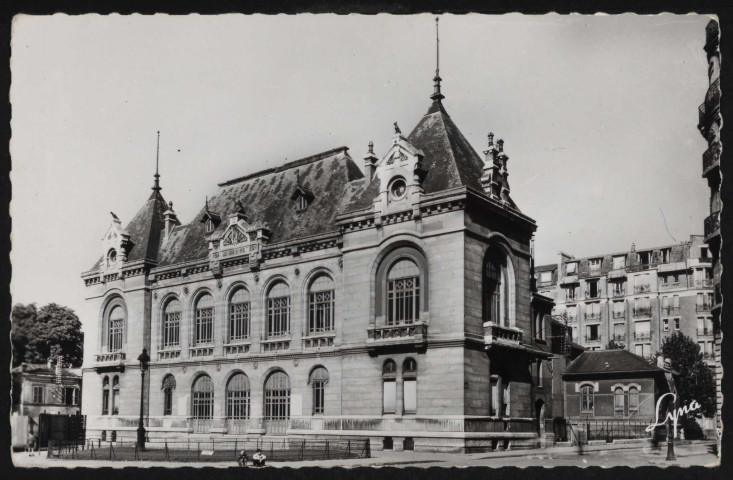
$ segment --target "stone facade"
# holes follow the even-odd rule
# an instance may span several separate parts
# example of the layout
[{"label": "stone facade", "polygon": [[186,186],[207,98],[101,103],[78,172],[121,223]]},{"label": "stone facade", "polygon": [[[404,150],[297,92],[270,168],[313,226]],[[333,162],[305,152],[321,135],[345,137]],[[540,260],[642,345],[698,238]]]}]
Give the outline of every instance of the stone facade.
[{"label": "stone facade", "polygon": [[[151,197],[125,228],[115,216],[100,246],[102,256],[84,276],[88,301],[98,313],[97,334],[85,337],[84,406],[89,436],[114,431],[116,438],[134,438],[142,393],[147,429],[151,437],[259,435],[372,438],[372,448],[413,446],[419,450],[459,450],[466,447],[499,448],[536,441],[546,419],[553,417],[552,347],[549,337],[552,300],[533,293],[530,241],[537,225],[512,202],[507,179],[507,157],[501,140],[494,144],[492,134],[483,161],[455,126],[443,105],[438,75],[431,107],[409,136],[404,136],[397,125],[383,156],[377,157],[371,143],[364,159],[366,177],[343,147],[224,183],[191,224],[181,225],[171,204],[163,200],[157,174]],[[141,377],[136,358],[145,347],[151,356],[149,371]]]}]

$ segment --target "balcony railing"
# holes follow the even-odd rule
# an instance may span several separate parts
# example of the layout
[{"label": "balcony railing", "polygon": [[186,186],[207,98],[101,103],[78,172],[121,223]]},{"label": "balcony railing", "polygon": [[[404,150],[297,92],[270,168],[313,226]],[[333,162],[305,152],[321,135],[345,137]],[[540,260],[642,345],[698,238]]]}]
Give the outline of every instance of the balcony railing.
[{"label": "balcony railing", "polygon": [[663,290],[678,288],[679,288],[681,284],[682,283],[678,281],[676,282],[670,282],[660,283],[660,289]]},{"label": "balcony railing", "polygon": [[634,293],[645,293],[650,292],[651,288],[649,284],[646,284],[642,285],[635,285],[634,288]]},{"label": "balcony railing", "polygon": [[335,333],[331,331],[329,332],[325,332],[311,333],[303,337],[302,343],[304,348],[312,348],[329,347],[333,345]]},{"label": "balcony railing", "polygon": [[599,312],[586,312],[585,315],[585,319],[590,320],[600,320],[601,318],[601,313]]},{"label": "balcony railing", "polygon": [[713,358],[713,357],[712,353],[708,352],[702,352],[702,356],[704,359],[708,359]]},{"label": "balcony railing", "polygon": [[637,340],[650,340],[651,338],[651,333],[646,331],[641,331],[643,332],[634,332],[634,339]]},{"label": "balcony railing", "polygon": [[515,328],[502,326],[492,322],[484,322],[484,343],[488,346],[493,344],[513,346],[517,346],[521,344],[522,340],[522,330]]},{"label": "balcony railing", "polygon": [[240,355],[244,354],[249,353],[250,349],[250,342],[243,342],[239,341],[241,342],[225,344],[223,347],[224,355]]},{"label": "balcony railing", "polygon": [[601,335],[591,336],[586,335],[585,338],[585,342],[588,343],[598,343],[602,342],[602,337]]},{"label": "balcony railing", "polygon": [[713,329],[711,328],[697,328],[697,335],[700,336],[712,336],[713,334]]},{"label": "balcony railing", "polygon": [[369,327],[367,332],[368,336],[367,342],[379,345],[406,344],[424,344],[427,340],[427,325],[421,321],[410,323],[404,323],[396,325],[374,325]]},{"label": "balcony railing", "polygon": [[716,142],[707,149],[702,155],[703,163],[703,172],[705,172],[714,165],[719,164],[721,150],[720,143]]},{"label": "balcony railing", "polygon": [[612,314],[613,319],[624,318],[626,317],[626,313],[625,310],[623,311],[613,311]]},{"label": "balcony railing", "polygon": [[651,316],[651,308],[649,307],[642,307],[640,308],[634,308],[633,311],[633,316],[636,317],[647,317]]},{"label": "balcony railing", "polygon": [[680,310],[680,309],[679,305],[675,307],[662,307],[662,314],[665,316],[671,315],[675,315],[679,314]]},{"label": "balcony railing", "polygon": [[115,363],[124,361],[126,358],[125,352],[106,352],[104,353],[100,353],[96,355],[96,361],[99,363]]},{"label": "balcony railing", "polygon": [[172,350],[160,350],[158,353],[158,360],[171,360],[180,358],[181,353],[180,349],[174,349],[176,350],[170,349]]},{"label": "balcony railing", "polygon": [[713,279],[699,279],[694,281],[694,284],[695,288],[712,288],[713,286]]},{"label": "balcony railing", "polygon": [[711,311],[712,307],[712,303],[708,302],[701,304],[696,304],[696,312],[706,312]]},{"label": "balcony railing", "polygon": [[189,347],[189,357],[194,358],[206,356],[212,356],[214,352],[214,346],[198,346],[194,347]]},{"label": "balcony railing", "polygon": [[291,339],[289,337],[285,338],[281,337],[274,337],[276,338],[265,339],[261,339],[260,344],[260,349],[263,353],[280,351],[281,350],[288,350],[290,346]]},{"label": "balcony railing", "polygon": [[600,291],[597,291],[594,295],[592,292],[588,291],[586,291],[585,294],[586,299],[596,299],[601,297]]},{"label": "balcony railing", "polygon": [[625,290],[618,291],[614,290],[612,293],[612,295],[614,298],[621,297],[625,296],[626,294]]},{"label": "balcony railing", "polygon": [[719,216],[719,212],[714,212],[704,220],[704,233],[706,239],[718,233],[720,228]]},{"label": "balcony railing", "polygon": [[705,111],[709,119],[713,115],[719,111],[720,103],[720,80],[719,78],[711,83],[706,94],[705,101]]},{"label": "balcony railing", "polygon": [[613,335],[612,340],[613,342],[617,343],[626,341],[626,335]]}]

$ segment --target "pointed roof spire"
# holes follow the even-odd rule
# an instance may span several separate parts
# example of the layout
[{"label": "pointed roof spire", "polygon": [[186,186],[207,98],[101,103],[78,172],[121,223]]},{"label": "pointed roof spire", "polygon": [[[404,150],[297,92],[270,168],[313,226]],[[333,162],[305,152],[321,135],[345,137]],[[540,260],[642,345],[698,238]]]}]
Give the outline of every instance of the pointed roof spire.
[{"label": "pointed roof spire", "polygon": [[159,145],[160,131],[158,131],[157,134],[156,160],[156,169],[154,177],[154,185],[151,189],[157,192],[161,190],[159,183],[160,174],[159,176]]},{"label": "pointed roof spire", "polygon": [[434,79],[434,91],[430,98],[435,102],[440,103],[445,96],[441,94],[441,87],[440,83],[442,79],[439,74],[439,19],[437,16],[435,20],[436,22],[436,71]]}]

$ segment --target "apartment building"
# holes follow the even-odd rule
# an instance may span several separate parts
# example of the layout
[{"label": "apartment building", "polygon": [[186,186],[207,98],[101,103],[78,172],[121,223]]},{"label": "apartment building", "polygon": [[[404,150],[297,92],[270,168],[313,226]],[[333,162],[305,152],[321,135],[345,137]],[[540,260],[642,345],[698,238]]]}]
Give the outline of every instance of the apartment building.
[{"label": "apartment building", "polygon": [[704,230],[705,242],[709,245],[712,263],[714,293],[712,311],[712,321],[715,332],[714,351],[716,370],[717,402],[718,416],[719,420],[723,400],[721,387],[722,371],[720,352],[722,339],[720,321],[720,315],[722,303],[721,285],[722,264],[719,257],[721,243],[720,220],[720,211],[722,207],[720,188],[721,182],[720,165],[721,155],[720,128],[722,121],[720,113],[720,72],[719,27],[717,21],[711,20],[706,27],[706,43],[704,48],[707,55],[708,65],[709,87],[704,101],[699,107],[699,120],[698,129],[708,143],[708,148],[702,155],[703,176],[706,180],[710,189],[710,215],[704,220]]},{"label": "apartment building", "polygon": [[536,268],[535,276],[539,293],[554,299],[557,304],[552,314],[566,319],[576,342],[590,350],[601,350],[618,345],[642,357],[650,357],[659,351],[665,337],[679,330],[697,341],[706,360],[713,366],[713,326],[712,319],[713,297],[712,256],[708,245],[700,235],[693,235],[688,242],[639,250],[632,244],[630,251],[596,255],[579,259],[561,252],[557,264],[545,265]]}]

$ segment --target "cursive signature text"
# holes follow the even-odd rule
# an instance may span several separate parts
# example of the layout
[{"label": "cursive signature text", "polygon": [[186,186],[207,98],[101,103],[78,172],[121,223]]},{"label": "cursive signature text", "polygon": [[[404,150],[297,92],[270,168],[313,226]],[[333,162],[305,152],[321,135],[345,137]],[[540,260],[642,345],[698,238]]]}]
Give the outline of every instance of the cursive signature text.
[{"label": "cursive signature text", "polygon": [[701,408],[700,404],[695,400],[692,400],[689,404],[667,412],[666,416],[660,421],[659,416],[660,412],[660,408],[662,401],[666,396],[671,395],[672,397],[671,401],[673,405],[676,401],[676,394],[672,393],[666,393],[657,400],[655,423],[646,427],[646,432],[650,432],[659,426],[664,426],[668,419],[673,422],[673,438],[677,438],[677,428],[678,418],[682,415],[686,415],[693,411]]}]

